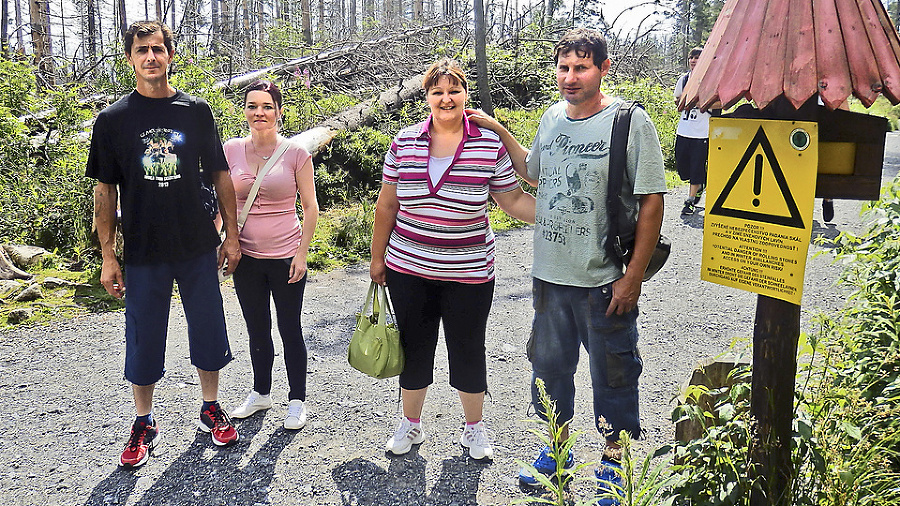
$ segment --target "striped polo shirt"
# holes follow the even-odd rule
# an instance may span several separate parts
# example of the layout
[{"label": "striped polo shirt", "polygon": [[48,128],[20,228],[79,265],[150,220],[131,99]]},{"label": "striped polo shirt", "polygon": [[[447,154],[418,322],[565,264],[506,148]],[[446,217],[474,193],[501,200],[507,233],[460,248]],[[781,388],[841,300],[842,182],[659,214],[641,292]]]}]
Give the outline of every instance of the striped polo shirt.
[{"label": "striped polo shirt", "polygon": [[403,129],[396,136],[386,156],[383,171],[383,183],[396,185],[399,209],[395,226],[390,237],[386,255],[386,265],[396,271],[429,279],[467,283],[483,283],[494,279],[494,235],[487,216],[488,193],[500,193],[514,190],[518,184],[508,153],[495,132],[481,129],[464,117],[463,140],[457,149],[452,162],[437,184],[433,185],[428,173],[430,128],[430,116],[426,121]]}]

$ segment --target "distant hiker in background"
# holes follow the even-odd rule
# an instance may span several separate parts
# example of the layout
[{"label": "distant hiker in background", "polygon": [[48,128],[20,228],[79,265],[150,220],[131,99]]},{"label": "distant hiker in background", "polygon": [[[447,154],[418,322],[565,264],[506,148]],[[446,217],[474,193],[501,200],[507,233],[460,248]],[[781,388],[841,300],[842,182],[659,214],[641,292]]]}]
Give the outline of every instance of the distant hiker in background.
[{"label": "distant hiker in background", "polygon": [[[676,168],[681,179],[690,183],[688,195],[684,203],[681,214],[686,215],[694,214],[706,183],[709,128],[709,117],[721,114],[721,110],[717,109],[706,112],[702,112],[697,108],[681,111],[676,133],[675,150]],[[688,58],[689,71],[677,80],[674,91],[675,103],[680,100],[687,82],[701,55],[703,49],[696,47],[690,51]]]}]

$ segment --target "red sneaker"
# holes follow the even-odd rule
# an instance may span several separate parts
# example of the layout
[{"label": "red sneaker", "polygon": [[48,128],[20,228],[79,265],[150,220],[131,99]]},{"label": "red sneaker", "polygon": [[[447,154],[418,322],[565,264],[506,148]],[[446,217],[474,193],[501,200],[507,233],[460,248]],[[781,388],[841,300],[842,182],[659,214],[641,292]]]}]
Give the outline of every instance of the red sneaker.
[{"label": "red sneaker", "polygon": [[152,449],[156,446],[160,438],[160,434],[155,420],[152,425],[142,422],[135,422],[132,427],[130,437],[124,450],[121,455],[120,462],[123,467],[134,468],[141,466],[148,460]]},{"label": "red sneaker", "polygon": [[200,419],[198,426],[200,430],[211,434],[213,443],[218,446],[223,446],[231,444],[239,440],[239,436],[228,415],[216,402],[207,409],[201,412]]}]

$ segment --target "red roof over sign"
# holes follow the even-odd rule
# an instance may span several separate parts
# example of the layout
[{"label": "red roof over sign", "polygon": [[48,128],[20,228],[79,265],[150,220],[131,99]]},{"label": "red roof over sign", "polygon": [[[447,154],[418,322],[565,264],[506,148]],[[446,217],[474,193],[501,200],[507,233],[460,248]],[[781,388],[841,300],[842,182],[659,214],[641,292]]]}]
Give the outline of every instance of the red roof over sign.
[{"label": "red roof over sign", "polygon": [[900,103],[900,39],[880,0],[728,0],[717,19],[700,59],[692,73],[679,103],[679,109],[698,107],[705,110],[720,101],[726,109],[745,97],[762,109],[781,94],[797,108],[818,93],[828,109],[837,109],[852,93],[868,108],[881,92],[894,104]]}]

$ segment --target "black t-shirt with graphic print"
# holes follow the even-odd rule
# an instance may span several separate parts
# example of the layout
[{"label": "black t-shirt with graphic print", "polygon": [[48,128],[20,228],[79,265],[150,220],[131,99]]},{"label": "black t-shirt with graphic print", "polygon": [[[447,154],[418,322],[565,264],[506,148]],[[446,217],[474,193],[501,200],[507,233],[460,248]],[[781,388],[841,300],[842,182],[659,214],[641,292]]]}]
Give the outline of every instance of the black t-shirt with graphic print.
[{"label": "black t-shirt with graphic print", "polygon": [[187,260],[216,248],[219,239],[211,218],[215,211],[209,197],[210,173],[227,169],[227,164],[211,110],[207,102],[178,91],[174,96],[160,99],[144,97],[135,91],[103,110],[99,115],[94,126],[86,175],[105,183],[119,185],[124,242],[124,259],[126,264],[149,264]]}]

